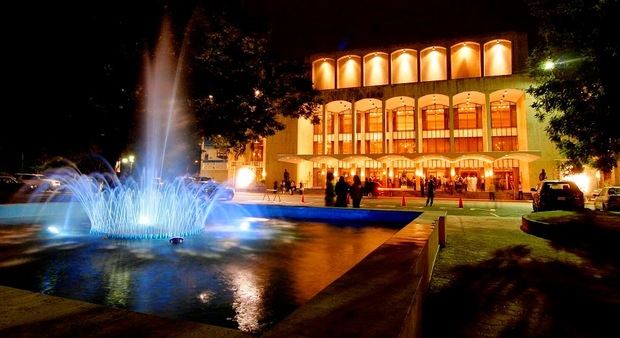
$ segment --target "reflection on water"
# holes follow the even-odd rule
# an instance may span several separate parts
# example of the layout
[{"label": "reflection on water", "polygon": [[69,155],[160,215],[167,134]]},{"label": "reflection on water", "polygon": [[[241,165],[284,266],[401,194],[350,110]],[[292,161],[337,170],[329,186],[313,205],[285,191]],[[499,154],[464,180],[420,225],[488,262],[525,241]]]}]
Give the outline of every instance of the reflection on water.
[{"label": "reflection on water", "polygon": [[250,269],[245,270],[232,267],[226,272],[229,277],[230,288],[233,293],[233,297],[232,306],[235,312],[235,320],[238,324],[238,328],[243,331],[250,332],[255,332],[259,331],[261,320],[264,314],[262,309],[264,308],[261,289],[257,285],[256,277]]},{"label": "reflection on water", "polygon": [[196,321],[235,328],[254,333],[263,331],[304,303],[337,278],[393,234],[397,230],[370,226],[360,228],[311,223],[294,224],[279,220],[251,219],[248,223],[234,222],[229,225],[210,225],[202,234],[185,238],[184,244],[172,245],[165,239],[134,241],[104,239],[87,235],[88,229],[77,233],[53,235],[44,230],[45,226],[3,226],[0,235],[0,284],[44,293],[173,318]]}]

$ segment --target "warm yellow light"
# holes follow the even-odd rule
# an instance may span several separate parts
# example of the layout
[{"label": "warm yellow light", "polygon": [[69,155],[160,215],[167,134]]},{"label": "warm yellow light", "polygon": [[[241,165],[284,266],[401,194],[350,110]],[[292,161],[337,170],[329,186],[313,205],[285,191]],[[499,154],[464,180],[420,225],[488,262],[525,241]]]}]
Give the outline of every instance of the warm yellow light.
[{"label": "warm yellow light", "polygon": [[401,54],[392,56],[391,69],[392,83],[395,84],[417,82],[417,58],[415,53],[408,53],[404,48]]},{"label": "warm yellow light", "polygon": [[241,167],[237,172],[235,182],[235,186],[238,188],[246,188],[248,187],[254,182],[255,178],[255,171],[248,167]]},{"label": "warm yellow light", "polygon": [[128,160],[130,163],[134,163],[135,159],[135,156],[134,155],[130,155],[128,156]]},{"label": "warm yellow light", "polygon": [[125,157],[121,159],[121,161],[123,164],[127,164],[129,162],[128,158],[125,158]]},{"label": "warm yellow light", "polygon": [[479,77],[481,74],[480,69],[480,56],[479,47],[475,44],[469,44],[464,41],[462,45],[455,45],[451,50],[450,59],[451,57],[451,72],[452,78],[458,78]]},{"label": "warm yellow light", "polygon": [[450,174],[451,176],[455,176],[456,175],[455,170],[456,169],[452,168],[450,170]]},{"label": "warm yellow light", "polygon": [[421,79],[423,81],[430,81],[445,80],[447,77],[446,55],[446,51],[444,48],[440,48],[433,46],[430,51],[426,50],[421,53],[421,61],[420,65]]},{"label": "warm yellow light", "polygon": [[321,63],[319,59],[313,66],[313,77],[312,81],[315,88],[320,90],[327,89],[335,89],[335,66],[329,62],[327,58],[323,58]]},{"label": "warm yellow light", "polygon": [[597,180],[600,179],[601,175],[600,176],[600,171],[596,171],[595,176],[597,179]]},{"label": "warm yellow light", "polygon": [[362,85],[361,80],[361,64],[360,60],[355,58],[351,55],[349,55],[346,60],[343,60],[338,63],[338,88],[344,88],[359,87]]},{"label": "warm yellow light", "polygon": [[490,44],[485,45],[485,75],[495,76],[498,75],[508,75],[512,73],[511,54],[511,45],[509,41],[505,41],[504,43],[500,43]]},{"label": "warm yellow light", "polygon": [[574,182],[583,193],[586,194],[590,193],[591,187],[591,181],[590,176],[584,173],[579,174],[564,176],[563,179],[568,180]]},{"label": "warm yellow light", "polygon": [[555,67],[555,63],[553,61],[549,60],[546,60],[543,65],[543,69],[549,71],[549,70],[553,70]]},{"label": "warm yellow light", "polygon": [[379,53],[375,52],[373,57],[365,58],[364,71],[365,76],[364,82],[364,86],[384,85],[388,83],[388,62],[387,58],[382,55],[379,55]]}]

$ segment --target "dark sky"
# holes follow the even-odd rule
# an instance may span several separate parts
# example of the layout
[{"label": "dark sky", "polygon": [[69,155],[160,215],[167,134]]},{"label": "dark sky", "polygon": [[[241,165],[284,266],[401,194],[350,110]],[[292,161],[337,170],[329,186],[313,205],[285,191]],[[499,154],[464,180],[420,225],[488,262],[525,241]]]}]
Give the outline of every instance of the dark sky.
[{"label": "dark sky", "polygon": [[15,160],[15,153],[27,152],[60,153],[69,139],[73,144],[108,143],[119,140],[126,143],[127,129],[136,128],[130,117],[138,110],[135,92],[141,83],[144,51],[154,45],[164,15],[170,17],[179,37],[197,5],[203,6],[215,12],[215,8],[224,7],[245,27],[271,30],[274,50],[295,59],[319,52],[389,45],[399,43],[511,30],[527,30],[531,27],[523,0],[511,1],[477,0],[463,1],[399,1],[341,0],[322,1],[262,0],[181,1],[159,0],[90,0],[79,3],[54,1],[22,1],[13,8],[4,7],[2,11],[12,19],[4,23],[4,53],[8,58],[5,80],[9,85],[4,112],[5,121],[0,125],[0,170]]}]

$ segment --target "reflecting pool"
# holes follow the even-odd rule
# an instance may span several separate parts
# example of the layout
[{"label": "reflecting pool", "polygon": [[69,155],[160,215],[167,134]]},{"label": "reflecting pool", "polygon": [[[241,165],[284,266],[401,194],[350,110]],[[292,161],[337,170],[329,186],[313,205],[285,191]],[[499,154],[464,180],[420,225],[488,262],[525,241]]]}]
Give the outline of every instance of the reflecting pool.
[{"label": "reflecting pool", "polygon": [[140,240],[107,239],[89,234],[89,223],[73,226],[71,232],[45,225],[0,225],[0,284],[17,288],[172,318],[195,321],[239,329],[246,332],[260,333],[295,310],[340,276],[395,233],[399,229],[368,225],[354,227],[313,222],[294,223],[282,220],[244,217],[220,224],[211,224],[201,233],[185,238],[183,244],[173,245],[166,239]]}]

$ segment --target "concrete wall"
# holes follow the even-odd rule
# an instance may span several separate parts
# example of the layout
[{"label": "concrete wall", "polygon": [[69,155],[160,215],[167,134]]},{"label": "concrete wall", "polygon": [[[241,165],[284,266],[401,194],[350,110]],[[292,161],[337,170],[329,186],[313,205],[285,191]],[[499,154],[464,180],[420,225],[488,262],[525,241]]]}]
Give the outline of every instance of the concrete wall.
[{"label": "concrete wall", "polygon": [[[285,130],[267,138],[265,146],[265,167],[266,175],[265,184],[267,188],[272,188],[273,182],[277,181],[279,185],[283,179],[283,174],[285,167],[290,174],[290,178],[298,182],[298,166],[295,164],[278,161],[278,154],[296,154],[298,149],[298,142],[300,138],[299,131],[300,131],[299,124],[297,119],[284,118],[280,121],[285,124]],[[309,142],[312,142],[312,134],[307,134]]]}]

